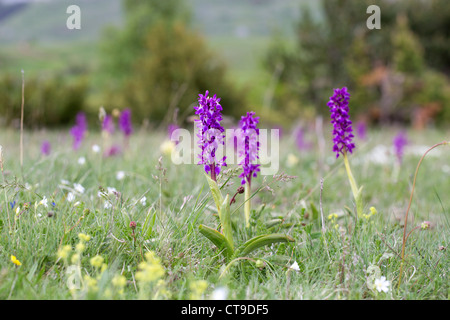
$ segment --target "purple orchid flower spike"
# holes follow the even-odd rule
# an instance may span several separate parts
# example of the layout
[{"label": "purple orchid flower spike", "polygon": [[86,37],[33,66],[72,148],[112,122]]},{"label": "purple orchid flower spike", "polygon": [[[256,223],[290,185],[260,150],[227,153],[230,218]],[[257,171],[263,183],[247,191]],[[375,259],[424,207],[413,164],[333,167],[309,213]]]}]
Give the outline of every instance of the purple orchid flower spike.
[{"label": "purple orchid flower spike", "polygon": [[50,154],[51,150],[51,145],[49,141],[47,140],[46,140],[42,142],[41,147],[41,153],[46,156],[48,156]]},{"label": "purple orchid flower spike", "polygon": [[366,140],[367,136],[367,125],[365,121],[358,121],[356,125],[356,130],[358,137],[362,140]]},{"label": "purple orchid flower spike", "polygon": [[195,120],[199,132],[197,136],[199,137],[198,144],[201,150],[201,154],[199,156],[200,160],[198,164],[204,165],[204,169],[207,174],[211,172],[211,179],[216,181],[216,177],[220,170],[221,166],[226,166],[225,157],[221,159],[217,159],[216,154],[219,145],[224,145],[225,137],[223,133],[224,129],[220,124],[222,117],[221,112],[223,107],[219,104],[220,100],[215,94],[212,98],[208,96],[209,92],[207,89],[205,95],[199,94],[198,102],[198,106],[194,107],[195,111],[195,114],[199,116],[199,119]]},{"label": "purple orchid flower spike", "polygon": [[333,144],[333,151],[336,152],[336,159],[341,154],[348,152],[352,153],[355,146],[352,140],[354,136],[352,132],[352,123],[349,116],[349,103],[350,95],[348,92],[346,86],[341,89],[335,89],[333,94],[327,104],[331,113],[331,122],[333,125]]},{"label": "purple orchid flower spike", "polygon": [[104,118],[103,122],[102,123],[102,129],[105,133],[106,132],[111,135],[114,133],[115,129],[115,127],[112,115],[107,114]]},{"label": "purple orchid flower spike", "polygon": [[404,147],[408,144],[408,140],[405,132],[404,131],[400,131],[393,139],[393,141],[394,151],[399,163],[402,163],[404,152]]},{"label": "purple orchid flower spike", "polygon": [[311,143],[306,142],[305,137],[305,129],[299,126],[294,132],[294,136],[296,145],[300,151],[307,150],[311,149],[312,146]]},{"label": "purple orchid flower spike", "polygon": [[251,184],[251,178],[257,176],[257,174],[260,170],[260,164],[253,163],[259,158],[259,150],[260,144],[258,140],[259,132],[257,125],[259,121],[259,117],[254,117],[255,112],[247,112],[247,115],[242,117],[240,121],[240,135],[238,138],[238,143],[239,157],[242,159],[240,163],[243,169],[243,171],[239,177],[242,178],[242,184],[248,183]]},{"label": "purple orchid flower spike", "polygon": [[126,137],[129,137],[133,132],[133,128],[131,118],[131,110],[128,108],[127,108],[120,113],[118,121],[119,127]]},{"label": "purple orchid flower spike", "polygon": [[87,122],[85,114],[83,112],[79,112],[76,117],[76,121],[75,125],[71,128],[70,133],[73,137],[74,141],[73,142],[73,146],[74,150],[78,150],[79,149],[84,138],[85,134],[87,130]]}]

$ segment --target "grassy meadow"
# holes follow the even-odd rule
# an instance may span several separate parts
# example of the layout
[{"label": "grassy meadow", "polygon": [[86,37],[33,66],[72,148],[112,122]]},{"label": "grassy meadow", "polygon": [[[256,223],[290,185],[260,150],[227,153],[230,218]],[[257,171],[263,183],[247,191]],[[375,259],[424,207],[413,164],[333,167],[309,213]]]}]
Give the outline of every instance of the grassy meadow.
[{"label": "grassy meadow", "polygon": [[[239,244],[257,235],[276,232],[290,236],[294,241],[263,246],[228,266],[218,249],[198,231],[200,224],[219,229],[217,214],[201,165],[174,165],[164,145],[166,134],[137,129],[122,154],[103,158],[102,153],[112,142],[123,143],[121,134],[106,138],[92,129],[79,150],[72,150],[72,138],[66,130],[24,132],[24,155],[23,170],[20,165],[19,130],[8,129],[0,131],[3,159],[3,179],[1,184],[0,255],[0,299],[297,299],[387,299],[402,300],[431,299],[444,300],[449,298],[448,268],[450,167],[448,161],[448,146],[440,146],[427,155],[419,171],[407,227],[408,232],[418,226],[408,237],[400,287],[399,278],[404,220],[417,164],[424,151],[434,144],[448,139],[450,132],[434,130],[408,132],[408,144],[396,179],[392,139],[398,130],[369,131],[365,141],[356,139],[356,149],[350,158],[353,174],[363,189],[365,213],[373,206],[377,213],[356,219],[350,187],[341,158],[337,159],[331,151],[330,128],[324,125],[324,152],[317,148],[317,134],[307,130],[305,138],[313,147],[307,150],[298,150],[289,132],[283,133],[280,143],[280,168],[276,176],[259,176],[253,182],[251,227],[245,228],[243,221],[243,198],[238,195],[231,209],[234,242]],[[240,184],[239,170],[235,164],[226,169],[217,179],[223,194],[233,195]],[[374,281],[383,275],[389,282],[387,292],[375,290]],[[40,149],[43,140],[51,142],[50,155],[42,155]],[[424,221],[430,222],[429,228],[420,228]],[[320,178],[325,178],[321,193]]]},{"label": "grassy meadow", "polygon": [[[56,1],[33,1],[0,21],[0,80],[5,79],[0,95],[4,114],[0,115],[0,300],[268,300],[448,300],[450,296],[449,258],[450,224],[450,138],[448,106],[449,97],[448,70],[431,70],[425,53],[433,52],[445,60],[437,31],[446,17],[438,14],[431,39],[413,29],[424,26],[433,12],[411,17],[411,29],[391,3],[383,8],[383,30],[366,31],[367,8],[356,14],[356,1],[306,1],[228,0],[220,1],[198,0],[172,1],[80,0],[82,30],[69,30],[66,25],[68,3]],[[167,135],[166,124],[191,125],[197,94],[205,92],[203,86],[223,99],[225,129],[231,129],[246,111],[254,110],[260,118],[259,129],[283,129],[280,133],[277,174],[253,177],[250,193],[240,190],[242,168],[235,163],[223,168],[214,183],[200,164],[175,164],[171,158],[175,147]],[[328,87],[349,86],[356,147],[348,158],[353,176],[362,191],[356,197],[344,161],[333,152],[332,127],[326,103],[320,103]],[[134,132],[127,138],[118,130],[109,134],[97,117],[100,108],[117,122],[123,108],[133,110]],[[89,127],[79,149],[75,149],[70,131],[76,114],[86,114]],[[168,42],[155,36],[166,21],[170,27],[181,25],[179,41],[168,27]],[[404,131],[408,142],[399,161],[392,139]],[[223,61],[225,66],[222,85],[211,85],[219,73],[210,69]],[[25,100],[25,127],[21,149],[20,98]],[[357,133],[357,120],[370,124],[365,138]],[[104,70],[109,59],[128,70]],[[197,56],[209,69],[192,69]],[[201,59],[202,50],[211,51],[211,62]],[[160,50],[174,61],[153,58]],[[298,127],[304,130],[302,145],[298,143]],[[190,46],[199,39],[205,40],[205,47]],[[385,61],[375,53],[385,48]],[[337,73],[335,66],[345,66],[345,73]],[[432,146],[445,141],[424,156]],[[246,227],[246,212],[251,216]]]}]

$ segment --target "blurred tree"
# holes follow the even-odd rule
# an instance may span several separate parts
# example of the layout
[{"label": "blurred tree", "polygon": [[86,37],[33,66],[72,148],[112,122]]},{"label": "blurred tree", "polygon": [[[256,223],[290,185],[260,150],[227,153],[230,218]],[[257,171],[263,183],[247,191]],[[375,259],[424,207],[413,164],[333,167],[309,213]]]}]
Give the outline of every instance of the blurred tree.
[{"label": "blurred tree", "polygon": [[[303,114],[305,108],[312,105],[317,113],[328,114],[326,103],[334,88],[348,86],[352,96],[350,109],[353,116],[363,114],[375,121],[413,121],[415,110],[424,107],[411,99],[421,93],[422,105],[424,100],[423,90],[428,93],[427,84],[421,81],[420,77],[426,74],[440,84],[441,93],[432,95],[441,99],[437,105],[441,105],[447,96],[448,80],[431,75],[422,44],[422,38],[414,33],[408,22],[410,6],[409,1],[369,0],[337,0],[333,1],[322,1],[322,14],[320,19],[314,20],[308,8],[302,8],[301,15],[296,30],[296,41],[294,51],[278,47],[279,39],[275,40],[267,55],[266,65],[269,72],[274,72],[278,64],[283,64],[283,70],[273,99],[274,109],[297,105],[297,115]],[[375,3],[381,7],[381,30],[370,30],[366,27],[367,7]],[[427,11],[428,5],[413,1],[418,4],[415,15],[420,15],[419,10]],[[442,37],[448,30],[435,31],[436,37]],[[443,13],[439,15],[440,25],[444,25]],[[415,17],[415,23],[421,20]],[[290,115],[296,111],[289,110]],[[428,10],[426,15],[433,11]],[[440,112],[435,112],[436,117]]]},{"label": "blurred tree", "polygon": [[424,59],[428,65],[440,72],[444,72],[450,76],[450,1],[446,0],[410,0],[408,1],[402,1],[405,13],[409,20],[409,24],[412,31],[418,38],[424,49]]},{"label": "blurred tree", "polygon": [[242,97],[238,95],[226,80],[226,68],[214,54],[208,50],[203,40],[200,36],[186,28],[182,21],[171,25],[159,23],[149,30],[146,40],[145,53],[137,59],[133,71],[133,77],[126,82],[122,98],[125,105],[134,106],[137,113],[142,116],[149,117],[153,120],[164,120],[169,123],[175,110],[179,108],[179,115],[183,118],[193,114],[192,104],[197,102],[198,94],[209,90],[211,94],[217,94],[221,99],[224,114],[239,116],[242,112]]},{"label": "blurred tree", "polygon": [[394,70],[405,73],[419,75],[424,69],[423,49],[417,38],[409,27],[407,17],[404,15],[398,15],[397,24],[392,36],[393,56],[392,61]]},{"label": "blurred tree", "polygon": [[108,76],[106,81],[108,88],[105,96],[106,108],[116,108],[131,107],[135,119],[170,122],[176,109],[182,121],[185,117],[193,114],[192,104],[196,103],[199,93],[203,93],[207,90],[221,97],[225,115],[240,116],[244,100],[243,96],[236,91],[226,77],[226,66],[216,55],[208,49],[201,36],[189,28],[189,15],[181,0],[152,0],[148,1],[124,0],[126,16],[125,27],[120,30],[109,31],[103,54],[105,58],[104,71]]},{"label": "blurred tree", "polygon": [[137,57],[143,54],[145,50],[146,36],[150,28],[157,23],[162,23],[171,24],[175,21],[181,20],[187,22],[189,19],[189,15],[181,0],[148,0],[144,1],[134,0],[123,0],[124,24],[122,28],[114,27],[110,27],[105,30],[104,39],[102,46],[102,53],[103,71],[109,79],[112,76],[116,83],[122,83],[131,73]]},{"label": "blurred tree", "polygon": [[[76,114],[85,107],[87,95],[87,79],[79,76],[76,80],[68,81],[66,74],[57,74],[51,77],[25,77],[25,112],[24,123],[27,128],[39,128],[45,126],[59,126],[66,125],[72,122]],[[5,74],[0,79],[0,114],[0,120],[3,125],[9,125],[16,126],[20,123],[21,107],[21,77]]]}]

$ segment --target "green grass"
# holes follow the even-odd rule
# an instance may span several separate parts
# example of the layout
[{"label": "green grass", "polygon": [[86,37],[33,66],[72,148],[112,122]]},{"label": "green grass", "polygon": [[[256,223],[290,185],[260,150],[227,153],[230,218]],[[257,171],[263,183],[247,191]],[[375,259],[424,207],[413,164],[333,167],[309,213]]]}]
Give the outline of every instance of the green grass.
[{"label": "green grass", "polygon": [[[214,214],[214,205],[201,167],[196,165],[173,165],[167,155],[160,154],[159,147],[164,138],[162,134],[138,130],[131,138],[128,149],[122,156],[103,158],[90,150],[93,144],[102,145],[101,135],[92,131],[79,151],[71,151],[71,138],[67,131],[25,132],[25,161],[22,175],[19,163],[18,132],[4,129],[0,134],[0,140],[3,147],[5,181],[0,184],[0,299],[122,299],[153,298],[180,299],[191,299],[196,281],[206,280],[208,285],[202,297],[208,299],[216,287],[224,286],[229,288],[229,299],[449,299],[448,264],[449,222],[450,200],[447,195],[450,188],[448,157],[450,150],[445,146],[432,151],[425,159],[419,173],[408,225],[408,231],[425,220],[431,221],[432,229],[414,231],[408,239],[402,284],[397,288],[399,274],[404,215],[409,199],[413,174],[420,156],[411,152],[414,146],[429,146],[447,139],[450,132],[431,130],[424,132],[409,132],[409,145],[396,183],[392,181],[393,157],[388,155],[388,163],[378,164],[367,157],[377,144],[390,147],[394,130],[372,131],[367,142],[357,141],[357,148],[349,160],[358,185],[364,185],[364,202],[367,209],[374,205],[379,213],[368,219],[355,220],[350,188],[341,159],[336,159],[328,142],[322,176],[318,168],[319,150],[298,151],[286,133],[280,147],[280,171],[298,178],[285,180],[278,177],[258,177],[253,183],[254,188],[263,187],[252,199],[253,209],[266,205],[258,219],[253,219],[251,228],[246,231],[243,225],[242,197],[232,206],[235,243],[241,243],[252,236],[269,232],[286,233],[295,239],[294,243],[266,246],[250,254],[247,260],[240,260],[220,279],[224,259],[211,243],[199,233],[198,227],[201,223],[216,229],[218,222]],[[87,291],[79,290],[70,291],[67,285],[72,263],[58,260],[57,250],[66,244],[74,248],[79,242],[78,233],[89,234],[91,238],[81,256],[81,273],[94,279],[99,276],[98,283]],[[165,272],[159,287],[154,283],[151,291],[142,290],[136,277],[144,252],[153,250],[160,259]],[[378,265],[380,273],[391,282],[389,293],[373,292],[367,285],[371,265]],[[225,177],[231,177],[223,191],[233,195],[241,180],[231,170]],[[103,274],[90,264],[90,258],[101,254],[107,267]],[[120,273],[128,280],[122,295],[112,283],[112,278]],[[322,199],[325,233],[321,233],[319,178],[325,178]],[[52,143],[51,156],[42,157],[38,148],[45,138]],[[80,183],[86,190],[70,203],[67,198],[68,192],[74,192],[74,183]],[[98,197],[99,187],[115,187],[121,194]],[[277,217],[285,218],[284,223],[269,231],[264,222]],[[30,208],[15,219],[15,208],[31,201]],[[33,206],[45,196],[50,207]],[[17,268],[10,260],[11,254],[23,264]],[[118,170],[126,173],[124,180],[116,180]],[[136,221],[135,238],[129,225],[130,221]],[[295,261],[299,264],[299,271],[288,270]],[[119,135],[104,143],[122,142]],[[330,213],[339,213],[336,221],[328,219]],[[86,157],[85,165],[78,164],[79,157]],[[138,201],[143,195],[147,200],[144,206]],[[111,201],[112,208],[104,208],[105,201]],[[307,138],[315,142],[315,134],[309,133]],[[80,220],[86,208],[91,212]],[[293,155],[299,160],[296,164],[292,161]],[[63,185],[62,179],[67,180],[70,185]],[[15,223],[11,234],[9,224]],[[9,203],[16,200],[12,210]]]}]

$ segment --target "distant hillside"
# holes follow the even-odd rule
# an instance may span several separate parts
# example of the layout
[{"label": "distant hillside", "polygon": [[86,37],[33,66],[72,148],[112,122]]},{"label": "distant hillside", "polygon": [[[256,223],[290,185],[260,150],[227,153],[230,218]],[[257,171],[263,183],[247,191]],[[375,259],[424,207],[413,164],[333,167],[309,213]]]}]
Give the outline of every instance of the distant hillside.
[{"label": "distant hillside", "polygon": [[25,3],[10,4],[8,5],[0,2],[0,24],[3,20],[4,22],[8,17],[12,16],[20,11],[20,10],[25,8],[27,4]]},{"label": "distant hillside", "polygon": [[[86,67],[97,65],[101,58],[98,54],[98,43],[105,27],[111,25],[119,26],[123,23],[122,0],[46,0],[29,3],[21,9],[11,13],[0,21],[0,69],[4,72],[15,72],[24,68],[30,73],[59,70],[71,65]],[[318,1],[308,0],[185,0],[192,13],[192,27],[204,34],[211,48],[217,52],[228,64],[234,81],[238,84],[265,80],[265,72],[261,67],[261,61],[270,43],[272,34],[276,31],[293,38],[293,28],[303,5],[312,7],[314,13],[318,13]],[[66,25],[68,4],[80,5],[81,10],[82,30],[67,30]]]},{"label": "distant hillside", "polygon": [[[48,1],[25,3],[7,6],[0,4],[0,42],[6,44],[28,41],[57,44],[80,40],[86,42],[98,40],[104,27],[108,25],[120,25],[122,21],[121,0],[74,0],[69,3],[79,5],[82,11],[82,30],[76,31],[66,29],[67,9],[68,3],[64,1]],[[317,1],[299,0],[285,0],[281,1],[267,0],[186,0],[192,11],[192,25],[209,37],[222,36],[234,36],[242,38],[253,36],[268,36],[275,30],[287,33],[292,31],[293,24],[299,14],[301,5],[317,6]]]},{"label": "distant hillside", "polygon": [[[66,27],[68,1],[56,1],[34,2],[28,4],[22,9],[14,12],[0,21],[0,42],[3,44],[11,44],[31,41],[32,42],[44,44],[65,44],[78,41],[88,42],[97,41],[105,26],[110,25],[120,25],[122,20],[121,5],[121,0],[74,0],[69,4],[77,4],[81,7],[82,30],[68,30]],[[6,8],[11,7],[3,5]]]}]

